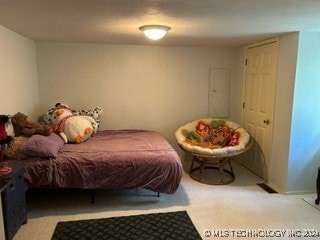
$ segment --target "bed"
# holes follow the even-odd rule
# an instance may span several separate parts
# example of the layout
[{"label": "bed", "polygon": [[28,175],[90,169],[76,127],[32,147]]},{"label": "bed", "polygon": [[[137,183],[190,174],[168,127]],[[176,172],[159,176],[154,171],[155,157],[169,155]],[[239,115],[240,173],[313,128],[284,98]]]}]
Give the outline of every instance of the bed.
[{"label": "bed", "polygon": [[121,189],[144,188],[160,193],[172,194],[177,190],[182,176],[182,166],[179,158],[176,152],[172,147],[160,133],[148,130],[105,130],[99,132],[87,141],[79,144],[64,144],[58,152],[56,157],[45,158],[41,157],[30,157],[23,160],[25,164],[25,179],[27,188],[65,188],[88,189]]}]

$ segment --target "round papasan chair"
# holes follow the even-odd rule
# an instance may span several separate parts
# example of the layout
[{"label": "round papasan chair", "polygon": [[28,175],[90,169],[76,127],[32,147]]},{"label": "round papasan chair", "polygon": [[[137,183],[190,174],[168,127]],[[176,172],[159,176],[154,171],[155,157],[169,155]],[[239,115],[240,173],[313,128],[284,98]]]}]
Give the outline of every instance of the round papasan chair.
[{"label": "round papasan chair", "polygon": [[[185,151],[192,154],[193,158],[189,173],[192,178],[198,181],[210,184],[226,184],[232,182],[235,178],[231,164],[230,157],[243,153],[250,148],[252,144],[252,140],[246,130],[235,122],[227,120],[215,118],[206,118],[193,121],[182,126],[174,133],[179,146]],[[203,180],[202,176],[205,169],[214,169],[219,170],[220,178],[212,182]],[[224,172],[231,176],[231,179],[225,180]],[[196,161],[200,165],[197,167],[193,167]],[[224,164],[229,164],[229,169],[225,168]],[[194,174],[199,173],[197,176]]]}]

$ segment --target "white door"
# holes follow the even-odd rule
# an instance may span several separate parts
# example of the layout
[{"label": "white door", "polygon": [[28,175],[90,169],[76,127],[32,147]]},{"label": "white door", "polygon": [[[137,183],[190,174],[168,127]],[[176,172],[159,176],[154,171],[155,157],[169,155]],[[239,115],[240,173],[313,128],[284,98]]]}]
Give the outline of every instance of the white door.
[{"label": "white door", "polygon": [[231,70],[226,68],[212,68],[214,69],[210,69],[209,76],[209,93],[208,99],[209,97],[208,110],[208,117],[217,117],[228,118],[229,114],[229,90]]},{"label": "white door", "polygon": [[268,181],[268,172],[271,162],[270,155],[272,139],[273,119],[275,101],[276,79],[278,55],[279,38],[269,40],[251,45],[246,47],[245,87],[244,92],[243,115],[243,124],[245,128],[254,139],[255,143],[251,149],[247,154],[248,158],[241,163],[267,181]]}]

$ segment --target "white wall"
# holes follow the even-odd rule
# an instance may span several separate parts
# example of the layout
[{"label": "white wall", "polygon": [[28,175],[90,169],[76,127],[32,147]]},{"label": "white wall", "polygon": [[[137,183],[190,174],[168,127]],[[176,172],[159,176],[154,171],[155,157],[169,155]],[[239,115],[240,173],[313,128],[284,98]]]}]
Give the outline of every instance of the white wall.
[{"label": "white wall", "polygon": [[[0,25],[0,105],[0,114],[14,114],[19,111],[35,117],[38,113],[39,100],[38,91],[38,87],[36,71],[35,46],[34,41],[28,39],[5,28]],[[0,200],[0,239],[4,239],[4,227],[2,217],[2,206]]]},{"label": "white wall", "polygon": [[19,111],[23,112],[34,117],[38,114],[39,101],[37,77],[35,50],[35,42],[24,37],[4,27],[0,26],[0,84],[1,88],[0,101],[0,114],[14,114]]},{"label": "white wall", "polygon": [[320,62],[319,58],[320,54],[320,32],[301,32],[299,35],[299,42],[296,77],[294,92],[293,108],[291,134],[289,158],[288,171],[288,180],[287,189],[289,192],[310,191],[315,191],[317,170],[320,165],[320,114],[319,110],[320,102]]},{"label": "white wall", "polygon": [[[104,110],[101,129],[112,129],[135,128],[151,129],[159,131],[171,142],[175,146],[174,133],[177,128],[188,121],[207,116],[209,72],[209,68],[231,68],[231,83],[236,82],[238,76],[234,75],[236,60],[236,49],[212,48],[138,46],[121,45],[61,43],[47,42],[37,42],[36,44],[41,111],[45,111],[57,102],[64,102],[77,109],[82,108],[90,109],[96,106],[101,106]],[[238,104],[241,99],[232,99]],[[231,113],[232,116],[239,113]]]},{"label": "white wall", "polygon": [[317,110],[320,104],[320,96],[318,92],[320,88],[320,63],[319,59],[320,51],[320,33],[312,32],[300,32],[286,35],[281,37],[280,43],[279,60],[277,80],[276,98],[274,126],[271,169],[268,183],[273,187],[288,194],[314,192],[316,188],[316,180],[317,170],[320,165],[320,114]]},{"label": "white wall", "polygon": [[299,33],[293,33],[287,35],[281,36],[280,40],[278,64],[276,95],[274,118],[273,140],[269,173],[268,180],[269,185],[281,192],[286,192],[287,185],[289,150],[290,134],[291,125],[292,105],[294,88],[298,45]]},{"label": "white wall", "polygon": [[0,239],[4,240],[5,238],[5,232],[4,225],[3,216],[2,205],[2,201],[0,201]]}]

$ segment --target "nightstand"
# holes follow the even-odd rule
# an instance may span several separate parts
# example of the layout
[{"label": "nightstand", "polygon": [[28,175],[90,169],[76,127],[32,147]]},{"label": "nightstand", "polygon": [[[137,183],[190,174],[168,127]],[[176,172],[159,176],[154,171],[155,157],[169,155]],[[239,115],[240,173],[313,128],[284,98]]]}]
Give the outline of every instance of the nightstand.
[{"label": "nightstand", "polygon": [[6,187],[1,194],[2,206],[3,218],[6,240],[11,240],[22,224],[24,224],[27,222],[26,203],[25,193],[24,172],[24,167],[22,163],[18,162],[9,162],[9,164],[12,168],[12,173],[0,177],[0,181],[7,181],[8,183]]}]

